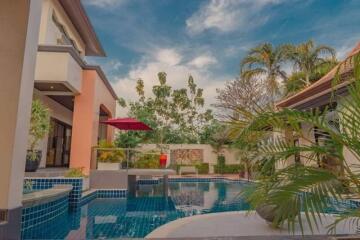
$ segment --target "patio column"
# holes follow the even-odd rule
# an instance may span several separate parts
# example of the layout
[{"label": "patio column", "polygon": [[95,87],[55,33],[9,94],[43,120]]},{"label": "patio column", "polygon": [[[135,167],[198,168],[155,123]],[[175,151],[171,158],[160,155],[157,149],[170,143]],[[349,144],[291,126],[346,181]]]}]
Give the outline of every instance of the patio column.
[{"label": "patio column", "polygon": [[34,77],[40,22],[41,10],[41,1],[35,0],[0,0],[0,30],[2,34],[0,38],[0,67],[1,71],[0,78],[0,107],[1,111],[0,126],[0,158],[1,162],[0,175],[0,239],[19,239],[20,235],[23,183],[29,123],[34,82]]},{"label": "patio column", "polygon": [[97,73],[93,70],[83,70],[83,77],[81,94],[77,95],[74,100],[73,124],[72,133],[71,153],[70,162],[70,167],[75,168],[84,167],[85,173],[88,175],[91,167],[92,147],[97,145],[98,130],[99,122],[99,107],[96,103],[96,89]]}]

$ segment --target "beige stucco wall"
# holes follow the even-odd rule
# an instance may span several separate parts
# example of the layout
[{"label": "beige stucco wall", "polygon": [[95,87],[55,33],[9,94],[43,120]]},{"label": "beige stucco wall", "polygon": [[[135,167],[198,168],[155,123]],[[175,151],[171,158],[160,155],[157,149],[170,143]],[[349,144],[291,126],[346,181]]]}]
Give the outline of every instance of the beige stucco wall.
[{"label": "beige stucco wall", "polygon": [[35,81],[37,82],[64,83],[74,94],[78,94],[81,90],[82,78],[82,70],[81,66],[77,63],[69,53],[65,52],[38,52],[35,74]]},{"label": "beige stucco wall", "polygon": [[[360,164],[359,160],[349,149],[345,147],[343,151],[344,157],[346,159],[347,163],[354,171],[358,171],[358,167],[355,166]],[[345,104],[347,103],[344,101],[348,100],[348,96],[346,96],[339,99],[338,100],[338,104],[337,109],[346,113],[345,111],[346,111],[343,107],[344,103]]]},{"label": "beige stucco wall", "polygon": [[[171,150],[180,149],[199,149],[203,150],[203,162],[205,163],[209,163],[210,169],[210,173],[213,173],[213,166],[217,164],[217,155],[214,151],[211,145],[205,144],[170,144],[169,146],[169,150],[168,154],[170,157],[170,152]],[[224,157],[225,155],[226,164],[238,164],[240,163],[238,159],[236,150],[232,149],[227,146],[225,146],[223,152]],[[157,149],[157,145],[155,144],[143,144],[138,148],[142,151],[147,151],[155,149]],[[171,161],[166,162],[169,164],[170,162]]]},{"label": "beige stucco wall", "polygon": [[0,80],[1,85],[0,90],[0,107],[1,111],[0,124],[0,157],[1,161],[0,174],[0,209],[11,209],[21,206],[23,186],[23,182],[27,145],[27,136],[28,132],[34,79],[34,74],[41,10],[41,1],[25,1],[3,0],[0,3],[0,27],[2,35],[0,38],[0,67],[1,71]]},{"label": "beige stucco wall", "polygon": [[76,44],[76,45],[81,52],[80,54],[83,56],[85,51],[85,45],[80,36],[73,25],[68,17],[62,7],[57,0],[42,0],[42,11],[40,29],[39,40],[39,44],[52,45],[57,45],[57,39],[61,36],[59,31],[53,22],[52,17],[54,11],[58,20],[64,27],[70,37]]}]

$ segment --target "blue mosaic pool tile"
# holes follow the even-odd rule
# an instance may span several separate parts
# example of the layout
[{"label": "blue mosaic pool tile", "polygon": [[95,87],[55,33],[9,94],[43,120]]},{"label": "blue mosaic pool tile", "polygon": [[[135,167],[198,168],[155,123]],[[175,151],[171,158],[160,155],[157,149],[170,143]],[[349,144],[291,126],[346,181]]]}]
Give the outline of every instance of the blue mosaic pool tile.
[{"label": "blue mosaic pool tile", "polygon": [[139,179],[138,181],[137,179],[137,184],[140,185],[148,185],[159,184],[159,179]]},{"label": "blue mosaic pool tile", "polygon": [[30,207],[24,208],[22,210],[22,219],[21,223],[22,227],[22,231],[35,226],[41,224],[57,217],[63,214],[68,211],[69,204],[69,200],[68,196],[64,196],[54,201],[45,203]]},{"label": "blue mosaic pool tile", "polygon": [[24,181],[31,181],[32,183],[32,188],[35,190],[42,190],[51,188],[55,185],[70,184],[74,187],[70,193],[69,198],[69,205],[72,207],[78,207],[80,203],[82,194],[82,190],[83,180],[82,178],[25,178]]},{"label": "blue mosaic pool tile", "polygon": [[[244,183],[248,181],[241,180],[229,179],[224,177],[220,177],[202,178],[191,177],[187,178],[169,178],[169,182],[244,182]],[[164,180],[162,178],[158,180],[161,182]]]},{"label": "blue mosaic pool tile", "polygon": [[126,198],[127,194],[127,190],[125,189],[100,189],[98,190],[97,191],[97,198]]},{"label": "blue mosaic pool tile", "polygon": [[80,204],[78,205],[82,206],[93,200],[97,198],[97,191],[93,191],[92,193],[85,195],[87,196],[82,196],[81,201],[80,199]]}]

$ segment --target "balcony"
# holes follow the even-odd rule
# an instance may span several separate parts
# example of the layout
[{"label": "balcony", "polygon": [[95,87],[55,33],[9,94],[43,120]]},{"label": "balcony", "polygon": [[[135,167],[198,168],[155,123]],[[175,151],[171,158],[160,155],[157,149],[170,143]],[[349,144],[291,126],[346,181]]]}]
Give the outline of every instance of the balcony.
[{"label": "balcony", "polygon": [[35,72],[35,88],[41,91],[44,95],[53,96],[71,96],[79,94],[81,92],[82,76],[82,68],[85,64],[74,48],[70,46],[45,46],[41,45],[38,50]]}]

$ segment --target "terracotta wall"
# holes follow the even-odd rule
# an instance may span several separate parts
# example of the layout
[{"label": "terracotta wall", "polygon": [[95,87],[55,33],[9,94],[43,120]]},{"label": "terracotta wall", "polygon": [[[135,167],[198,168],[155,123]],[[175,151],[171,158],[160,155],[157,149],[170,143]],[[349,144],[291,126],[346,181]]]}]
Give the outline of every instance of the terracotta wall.
[{"label": "terracotta wall", "polygon": [[[95,70],[83,70],[83,81],[81,94],[75,97],[74,103],[73,126],[71,152],[70,167],[75,168],[84,167],[86,173],[89,173],[90,168],[95,166],[91,163],[92,147],[97,145],[99,128],[100,106],[102,106],[107,109],[111,116],[115,116],[116,101],[110,93],[101,79]],[[109,135],[109,138],[113,139],[113,131],[110,126],[108,131]]]}]

